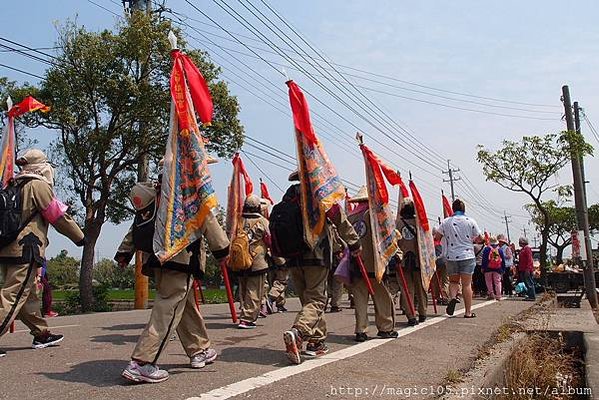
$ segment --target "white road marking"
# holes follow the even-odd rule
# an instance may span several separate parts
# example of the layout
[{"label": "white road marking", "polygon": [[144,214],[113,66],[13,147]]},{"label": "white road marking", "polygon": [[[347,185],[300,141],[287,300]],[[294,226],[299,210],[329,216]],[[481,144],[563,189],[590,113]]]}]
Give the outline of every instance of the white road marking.
[{"label": "white road marking", "polygon": [[[48,328],[52,329],[65,328],[75,327],[79,327],[81,325],[65,325],[61,326],[49,326]],[[17,330],[12,333],[28,333],[31,331],[27,329],[23,330]]]},{"label": "white road marking", "polygon": [[[316,368],[360,354],[389,342],[397,339],[373,339],[368,341],[350,346],[343,349],[318,358],[305,361],[299,365],[292,365],[271,371],[259,376],[253,377],[221,387],[199,395],[199,397],[190,397],[185,400],[195,400],[208,399],[219,400],[231,398],[250,391]],[[425,328],[443,321],[452,317],[445,315],[429,319],[417,326],[405,328],[398,330],[400,338]],[[494,300],[491,300],[471,306],[473,310],[493,304],[498,303]],[[465,310],[463,308],[454,312],[454,316],[463,314]]]}]

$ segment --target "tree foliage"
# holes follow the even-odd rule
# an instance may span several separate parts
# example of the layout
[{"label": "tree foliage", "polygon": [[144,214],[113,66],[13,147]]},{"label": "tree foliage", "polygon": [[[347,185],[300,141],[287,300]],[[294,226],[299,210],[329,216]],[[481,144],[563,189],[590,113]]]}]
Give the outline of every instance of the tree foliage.
[{"label": "tree foliage", "polygon": [[204,52],[186,49],[186,43],[179,30],[157,15],[149,16],[141,12],[136,12],[124,22],[118,23],[114,31],[91,32],[70,22],[60,28],[57,55],[38,88],[28,88],[29,93],[53,108],[48,114],[35,113],[27,117],[28,125],[45,127],[59,131],[59,139],[53,144],[52,159],[60,167],[57,176],[62,176],[64,180],[56,182],[67,194],[71,194],[70,204],[80,204],[78,216],[84,227],[86,239],[83,251],[80,285],[84,311],[92,304],[91,289],[94,248],[103,224],[107,221],[119,223],[128,218],[131,212],[128,201],[129,190],[136,180],[137,163],[146,155],[155,162],[163,156],[168,133],[171,101],[169,83],[172,64],[167,34],[172,29],[179,37],[179,47],[192,57],[209,85],[214,101],[214,113],[212,125],[203,132],[207,140],[207,149],[219,156],[229,156],[241,147],[243,140],[243,129],[237,117],[240,108],[236,98],[230,94],[226,83],[219,80],[220,70]]},{"label": "tree foliage", "polygon": [[496,151],[492,151],[479,144],[478,148],[477,159],[482,165],[483,172],[487,180],[494,182],[511,191],[525,193],[531,198],[541,221],[541,258],[542,274],[545,275],[547,245],[549,240],[551,224],[551,216],[543,197],[549,193],[554,192],[562,195],[568,191],[568,187],[558,185],[554,179],[570,159],[572,151],[581,154],[591,154],[592,148],[579,136],[566,131],[559,134],[549,134],[542,136],[524,136],[521,141],[514,141],[504,140],[501,148]]}]

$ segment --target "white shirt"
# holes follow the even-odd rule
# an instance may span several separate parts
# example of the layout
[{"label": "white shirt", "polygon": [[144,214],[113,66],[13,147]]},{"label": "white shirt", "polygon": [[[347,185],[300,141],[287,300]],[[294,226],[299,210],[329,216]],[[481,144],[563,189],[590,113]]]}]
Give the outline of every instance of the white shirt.
[{"label": "white shirt", "polygon": [[458,214],[447,218],[440,224],[439,231],[443,236],[442,241],[443,249],[443,253],[446,259],[450,261],[461,261],[476,258],[473,244],[473,240],[482,234],[475,220],[462,214]]}]

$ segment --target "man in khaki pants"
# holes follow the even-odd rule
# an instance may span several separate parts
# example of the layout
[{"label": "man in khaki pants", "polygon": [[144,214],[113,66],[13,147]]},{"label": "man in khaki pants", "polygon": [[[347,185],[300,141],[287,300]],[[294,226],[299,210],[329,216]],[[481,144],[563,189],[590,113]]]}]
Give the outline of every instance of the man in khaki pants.
[{"label": "man in khaki pants", "polygon": [[[359,237],[362,248],[362,258],[369,277],[375,278],[375,257],[378,256],[373,245],[367,189],[362,187],[358,193],[348,201],[358,204],[348,217]],[[371,279],[371,283],[374,290],[373,298],[375,313],[375,323],[378,329],[377,336],[385,339],[398,337],[398,333],[394,328],[395,324],[393,299],[384,283]],[[356,271],[353,275],[351,290],[354,297],[356,323],[355,328],[355,340],[362,343],[368,339],[368,306],[369,294],[366,283],[358,270],[355,260],[352,260],[352,269]]]},{"label": "man in khaki pants", "polygon": [[[22,228],[15,240],[0,249],[0,275],[5,276],[0,291],[0,337],[6,333],[16,317],[28,326],[34,339],[32,347],[37,349],[55,345],[63,340],[63,336],[49,333],[46,321],[42,317],[38,290],[38,270],[45,260],[45,252],[48,241],[48,228],[51,223],[58,232],[66,236],[79,246],[83,246],[84,240],[83,232],[66,212],[67,207],[55,197],[53,192],[54,172],[44,153],[36,148],[25,151],[15,162],[21,169],[10,186],[19,192],[21,200],[21,224]],[[5,352],[0,349],[0,357],[6,356]]]},{"label": "man in khaki pants", "polygon": [[131,357],[132,360],[122,374],[124,378],[134,382],[158,383],[168,379],[169,375],[167,371],[159,369],[156,364],[175,330],[188,357],[192,368],[201,368],[215,360],[217,356],[216,351],[210,347],[210,342],[204,321],[196,305],[193,290],[193,279],[203,274],[205,256],[203,239],[207,241],[208,247],[217,261],[224,259],[228,254],[229,241],[212,211],[208,214],[202,227],[203,238],[164,264],[160,264],[153,252],[153,236],[156,208],[156,200],[157,191],[151,182],[137,183],[132,190],[130,197],[136,210],[134,223],[118,249],[115,259],[122,267],[127,266],[137,250],[142,252],[143,270],[145,274],[154,273],[157,292],[149,322],[141,334]]},{"label": "man in khaki pants", "polygon": [[[335,226],[339,235],[348,246],[353,255],[358,255],[361,249],[358,236],[340,206],[336,204],[327,214],[328,219],[322,237],[318,240],[314,249],[307,249],[301,256],[289,259],[286,265],[289,267],[295,290],[299,297],[302,307],[295,320],[290,330],[283,333],[287,358],[294,364],[300,364],[302,345],[304,341],[308,341],[304,355],[311,357],[317,357],[328,353],[329,349],[325,342],[327,333],[324,313],[327,301],[326,284],[330,265],[326,261],[325,253],[334,239],[331,224]],[[300,193],[300,184],[295,184],[288,189],[282,201],[299,201]],[[295,181],[299,180],[298,172],[290,174],[289,181]]]}]

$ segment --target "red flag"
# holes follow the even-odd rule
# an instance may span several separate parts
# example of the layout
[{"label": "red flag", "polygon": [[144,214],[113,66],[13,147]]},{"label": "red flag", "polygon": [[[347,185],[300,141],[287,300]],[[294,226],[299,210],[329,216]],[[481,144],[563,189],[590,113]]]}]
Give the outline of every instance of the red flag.
[{"label": "red flag", "polygon": [[32,112],[38,110],[45,113],[50,111],[50,107],[45,105],[37,100],[31,96],[28,96],[18,104],[13,106],[8,112],[8,116],[14,118],[18,117],[28,112]]},{"label": "red flag", "polygon": [[424,231],[427,232],[430,230],[429,222],[425,208],[424,203],[414,182],[415,181],[410,180],[409,184],[412,196],[414,203],[415,210],[418,215],[419,221]]},{"label": "red flag", "polygon": [[[230,184],[228,190],[228,198],[226,224],[228,233],[230,238],[237,234],[237,225],[241,217],[245,197],[249,196],[253,191],[253,184],[246,170],[243,162],[238,153],[236,153],[233,158],[232,162],[233,166],[233,172]],[[242,184],[242,178],[243,180],[243,187]],[[242,190],[245,195],[242,194]]]},{"label": "red flag", "polygon": [[261,180],[260,181],[261,197],[267,200],[273,205],[275,204],[270,195],[267,185]]},{"label": "red flag", "polygon": [[310,116],[308,103],[303,93],[297,84],[292,81],[288,81],[290,103],[292,109],[295,128],[303,134],[309,142],[313,144],[317,142],[318,140],[312,125]]},{"label": "red flag", "polygon": [[364,155],[368,161],[372,168],[377,187],[379,191],[379,195],[384,204],[388,204],[389,198],[385,182],[383,180],[383,174],[391,185],[400,185],[401,192],[407,197],[408,194],[402,179],[398,172],[394,170],[385,163],[365,145],[360,145]]},{"label": "red flag", "polygon": [[249,175],[246,170],[245,165],[238,153],[236,153],[233,159],[233,165],[238,167],[238,172],[244,177],[245,195],[246,197],[253,193],[253,184]]},{"label": "red flag", "polygon": [[184,81],[186,80],[190,96],[193,102],[194,107],[204,125],[210,125],[213,112],[213,102],[206,81],[198,69],[190,58],[179,50],[173,50],[171,54],[174,62],[170,80],[171,92],[178,118],[179,130],[190,129],[191,126],[195,125],[195,121],[191,118],[189,105],[187,101],[187,93],[185,89]]},{"label": "red flag", "polygon": [[448,199],[447,198],[442,192],[442,194],[443,214],[445,219],[446,218],[449,217],[453,215],[453,211]]}]

